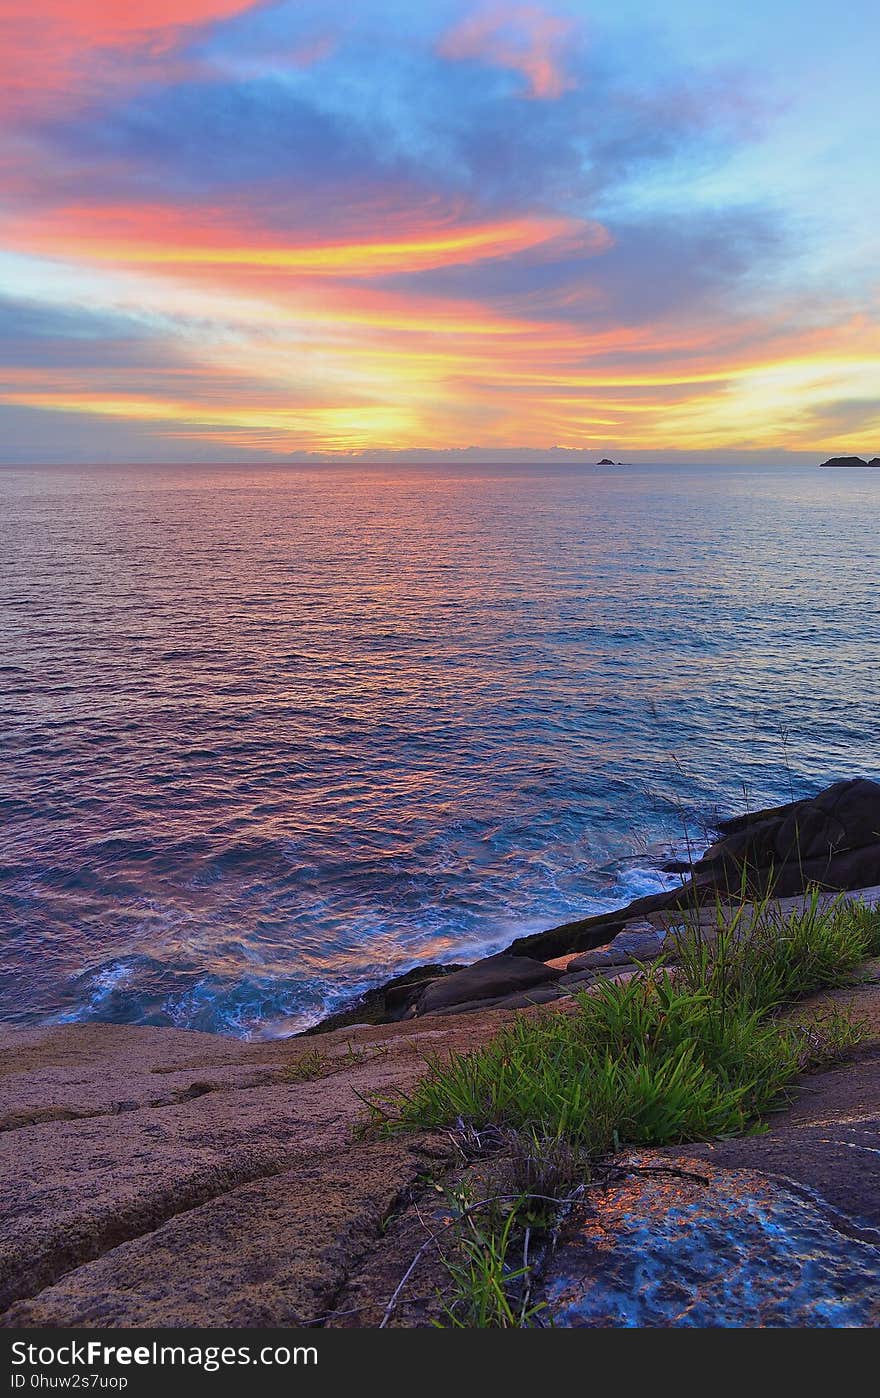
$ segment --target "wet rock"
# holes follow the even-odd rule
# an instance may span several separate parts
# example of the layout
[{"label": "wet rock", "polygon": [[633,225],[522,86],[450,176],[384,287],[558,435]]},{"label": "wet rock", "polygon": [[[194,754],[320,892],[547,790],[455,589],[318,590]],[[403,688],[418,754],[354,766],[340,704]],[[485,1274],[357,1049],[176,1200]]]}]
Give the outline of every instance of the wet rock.
[{"label": "wet rock", "polygon": [[[590,983],[597,979],[598,971],[591,968],[573,972],[567,972],[563,975],[559,984],[566,989],[570,987],[579,987],[582,989]],[[607,968],[610,970],[614,968]]]},{"label": "wet rock", "polygon": [[[683,1175],[637,1175],[591,1195],[592,1212],[569,1234],[555,1257],[545,1297],[554,1326],[607,1328],[706,1327],[736,1328],[876,1326],[880,1321],[880,1250],[869,1241],[856,1237],[819,1202],[805,1199],[789,1187],[751,1170],[726,1170],[704,1165],[701,1177],[682,1160]],[[630,1159],[638,1169],[673,1163],[645,1154]]]},{"label": "wet rock", "polygon": [[[804,870],[813,870],[817,880],[842,889],[868,885],[880,879],[880,784],[861,778],[836,783],[815,797],[722,821],[717,825],[721,836],[694,865],[694,879],[708,880],[720,886],[731,886],[725,875],[739,876],[744,870],[753,880],[763,871],[780,875],[775,887],[780,896],[800,891],[805,885]],[[864,878],[866,869],[878,876]],[[854,876],[862,881],[856,885],[850,881]],[[800,886],[782,888],[783,882]],[[863,868],[861,855],[869,861]]]},{"label": "wet rock", "polygon": [[460,964],[426,964],[396,977],[354,999],[345,1009],[326,1017],[322,1021],[305,1032],[310,1035],[327,1033],[337,1029],[368,1023],[377,1024],[402,1020],[423,989],[431,982],[452,975],[465,968]]}]

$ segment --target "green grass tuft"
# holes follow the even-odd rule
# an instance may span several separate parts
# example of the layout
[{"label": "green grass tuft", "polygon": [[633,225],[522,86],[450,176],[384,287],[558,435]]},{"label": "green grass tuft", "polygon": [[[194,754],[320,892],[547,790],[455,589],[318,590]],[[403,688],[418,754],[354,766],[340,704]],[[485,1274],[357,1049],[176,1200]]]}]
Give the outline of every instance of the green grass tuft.
[{"label": "green grass tuft", "polygon": [[512,1200],[504,1208],[492,1201],[482,1201],[475,1206],[466,1190],[453,1192],[451,1200],[458,1222],[455,1250],[443,1253],[443,1261],[452,1281],[452,1299],[443,1307],[446,1317],[452,1328],[527,1328],[541,1308],[530,1303],[530,1271],[527,1255],[520,1266],[511,1266],[509,1259],[514,1236],[519,1227],[526,1200]]},{"label": "green grass tuft", "polygon": [[803,907],[780,917],[769,898],[756,905],[743,904],[732,912],[718,904],[715,911],[715,928],[705,929],[692,917],[675,951],[682,984],[697,992],[704,991],[722,1005],[733,1003],[763,1012],[792,1001],[808,993],[844,984],[861,962],[880,954],[880,912],[864,905],[841,898],[828,906],[816,891],[805,899]]},{"label": "green grass tuft", "polygon": [[281,1076],[284,1081],[295,1083],[307,1082],[322,1077],[328,1070],[330,1065],[324,1055],[317,1050],[311,1050],[286,1063],[282,1070]]},{"label": "green grass tuft", "polygon": [[708,938],[697,926],[679,938],[674,967],[661,966],[626,982],[602,982],[577,998],[576,1011],[518,1018],[478,1052],[430,1062],[425,1076],[385,1120],[386,1131],[408,1127],[438,1128],[460,1122],[479,1128],[494,1125],[550,1141],[561,1140],[594,1156],[624,1145],[676,1143],[744,1133],[777,1101],[794,1077],[826,1054],[820,1030],[806,1058],[804,1033],[772,1012],[807,992],[845,983],[857,965],[880,948],[880,915],[843,902],[822,910],[817,900],[778,924],[761,908],[746,930],[737,921]]}]

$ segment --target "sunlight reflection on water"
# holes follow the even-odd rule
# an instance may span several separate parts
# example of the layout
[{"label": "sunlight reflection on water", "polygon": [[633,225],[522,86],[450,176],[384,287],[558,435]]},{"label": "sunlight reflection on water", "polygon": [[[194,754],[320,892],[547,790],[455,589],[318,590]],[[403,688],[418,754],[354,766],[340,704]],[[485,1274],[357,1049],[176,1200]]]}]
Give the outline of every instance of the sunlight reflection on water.
[{"label": "sunlight reflection on water", "polygon": [[0,1012],[5,1018],[96,1017],[249,1033],[280,1017],[306,1024],[353,990],[428,958],[458,959],[658,886],[657,859],[682,838],[682,810],[695,831],[717,810],[788,799],[843,775],[880,773],[876,704],[880,634],[875,482],[814,471],[546,470],[152,468],[0,472],[0,811],[3,821],[0,910],[7,963]]}]

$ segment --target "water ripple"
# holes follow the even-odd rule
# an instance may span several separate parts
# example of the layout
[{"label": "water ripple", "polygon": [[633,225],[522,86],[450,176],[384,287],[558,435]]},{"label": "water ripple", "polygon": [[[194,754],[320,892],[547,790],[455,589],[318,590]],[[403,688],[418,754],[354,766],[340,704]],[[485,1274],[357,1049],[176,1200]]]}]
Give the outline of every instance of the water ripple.
[{"label": "water ripple", "polygon": [[837,472],[430,470],[107,468],[0,472],[0,930],[7,968],[0,991],[0,1016],[16,1022],[92,1018],[181,1025],[250,1036],[304,1026],[356,990],[423,960],[472,957],[520,934],[657,887],[656,862],[689,829],[697,839],[716,810],[783,800],[846,774],[880,774],[880,575],[875,550],[877,482]]}]

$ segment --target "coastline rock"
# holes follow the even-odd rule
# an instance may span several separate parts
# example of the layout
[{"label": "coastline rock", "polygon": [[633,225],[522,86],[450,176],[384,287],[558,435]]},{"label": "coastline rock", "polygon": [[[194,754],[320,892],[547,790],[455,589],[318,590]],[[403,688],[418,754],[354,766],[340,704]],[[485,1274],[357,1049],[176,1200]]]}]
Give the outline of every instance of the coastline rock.
[{"label": "coastline rock", "polygon": [[91,1024],[0,1030],[0,1158],[0,1326],[287,1327],[314,1323],[335,1306],[338,1289],[381,1244],[386,1219],[426,1173],[426,1156],[445,1159],[448,1143],[422,1134],[391,1141],[355,1140],[354,1128],[364,1121],[363,1098],[410,1089],[423,1072],[428,1053],[472,1050],[498,1030],[497,1015],[331,1033],[315,1052],[314,1041],[297,1038],[248,1043],[196,1032],[128,1025]]},{"label": "coastline rock", "polygon": [[664,952],[664,932],[645,922],[640,925],[629,926],[621,932],[606,946],[579,954],[568,963],[567,974],[591,970],[606,966],[616,966],[654,960]]},{"label": "coastline rock", "polygon": [[405,1017],[406,1012],[421,989],[441,978],[469,968],[460,963],[426,964],[394,978],[356,998],[344,1009],[326,1017],[317,1024],[302,1032],[307,1035],[322,1034],[341,1028],[370,1024],[393,1023]]},{"label": "coastline rock", "polygon": [[[781,899],[793,897],[813,886],[834,893],[880,886],[880,784],[863,777],[838,782],[815,796],[717,822],[718,839],[692,864],[670,863],[665,870],[682,874],[681,887],[638,899],[628,905],[516,939],[501,953],[466,966],[435,965],[418,968],[383,985],[306,1032],[314,1035],[357,1023],[388,1023],[439,1013],[458,1014],[480,1008],[517,1008],[548,1001],[565,993],[562,970],[574,976],[653,959],[662,952],[662,935],[675,914],[717,901],[736,901],[744,891],[752,898],[770,894]],[[569,957],[563,969],[545,963]],[[516,961],[524,964],[514,973]]]},{"label": "coastline rock", "polygon": [[880,783],[861,778],[837,782],[816,796],[718,822],[719,839],[691,867],[691,878],[684,879],[680,888],[638,899],[624,908],[567,923],[514,941],[508,949],[509,954],[548,960],[573,952],[583,952],[606,946],[634,920],[694,907],[714,898],[734,899],[744,890],[753,897],[769,893],[781,898],[794,896],[812,885],[838,893],[880,884]]},{"label": "coastline rock", "polygon": [[843,890],[877,883],[880,875],[880,784],[858,778],[836,783],[817,796],[718,822],[721,839],[710,847],[693,867],[694,880],[706,880],[735,892],[744,872],[751,886],[772,886],[779,897],[799,892],[810,882]]},{"label": "coastline rock", "polygon": [[452,1008],[473,1002],[493,1002],[530,992],[559,980],[563,972],[537,961],[502,953],[481,960],[466,968],[429,984],[425,988],[416,990],[403,1017],[408,1018],[446,1012]]}]

